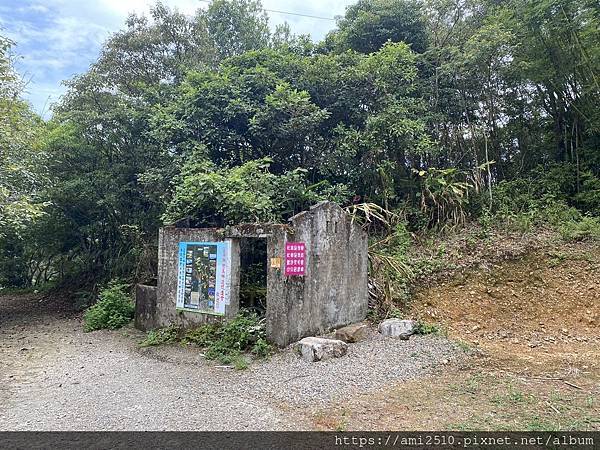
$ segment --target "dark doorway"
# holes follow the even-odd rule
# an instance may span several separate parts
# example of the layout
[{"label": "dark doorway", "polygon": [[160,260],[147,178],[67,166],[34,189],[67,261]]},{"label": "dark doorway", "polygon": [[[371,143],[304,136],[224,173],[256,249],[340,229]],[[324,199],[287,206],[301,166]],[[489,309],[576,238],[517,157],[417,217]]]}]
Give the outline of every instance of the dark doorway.
[{"label": "dark doorway", "polygon": [[256,313],[260,316],[264,316],[266,312],[267,284],[267,240],[264,238],[242,238],[240,241],[240,308],[252,311]]}]

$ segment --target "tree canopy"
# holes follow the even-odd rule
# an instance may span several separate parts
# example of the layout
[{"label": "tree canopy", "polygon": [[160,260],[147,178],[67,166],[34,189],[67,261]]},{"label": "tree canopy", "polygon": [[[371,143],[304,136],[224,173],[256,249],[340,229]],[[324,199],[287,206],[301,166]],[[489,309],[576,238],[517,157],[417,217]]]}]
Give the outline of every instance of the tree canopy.
[{"label": "tree canopy", "polygon": [[600,214],[600,12],[593,0],[421,0],[358,0],[322,42],[314,43],[305,36],[294,36],[286,25],[271,33],[261,2],[253,0],[215,0],[208,8],[188,17],[157,2],[149,17],[131,15],[122,29],[106,41],[98,58],[87,72],[67,81],[68,91],[54,108],[52,119],[44,123],[21,98],[22,84],[11,63],[13,42],[1,37],[0,46],[0,285],[28,286],[50,282],[72,286],[117,276],[139,280],[155,271],[155,238],[160,225],[185,220],[197,226],[249,221],[280,221],[324,198],[342,203],[372,202],[401,213],[412,230],[459,224],[489,214],[518,208],[513,199],[527,197],[530,208],[548,208],[550,200],[592,216]]}]

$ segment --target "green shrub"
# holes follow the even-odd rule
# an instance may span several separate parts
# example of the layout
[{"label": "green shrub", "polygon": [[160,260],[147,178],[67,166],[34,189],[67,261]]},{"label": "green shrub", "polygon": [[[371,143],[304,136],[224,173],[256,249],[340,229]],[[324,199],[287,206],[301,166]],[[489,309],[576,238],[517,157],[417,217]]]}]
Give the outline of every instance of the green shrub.
[{"label": "green shrub", "polygon": [[391,307],[388,312],[387,316],[388,318],[392,318],[403,319],[405,315],[402,311],[402,310],[396,307]]},{"label": "green shrub", "polygon": [[600,215],[600,178],[596,177],[590,170],[585,172],[581,173],[581,187],[578,193],[573,196],[578,207],[587,212],[594,215]]},{"label": "green shrub", "polygon": [[587,216],[578,221],[568,221],[559,228],[562,238],[568,241],[577,241],[589,239],[594,240],[600,240],[600,219]]},{"label": "green shrub", "polygon": [[406,256],[407,251],[412,244],[412,235],[408,230],[406,222],[399,222],[394,228],[392,233],[390,237],[389,248],[392,253],[397,256],[402,258]]},{"label": "green shrub", "polygon": [[273,346],[267,341],[264,323],[255,313],[242,312],[232,320],[223,324],[219,323],[204,324],[189,330],[185,331],[173,326],[150,331],[145,339],[139,345],[143,347],[178,342],[194,345],[205,349],[205,355],[207,359],[217,360],[223,364],[231,364],[238,369],[247,368],[247,361],[242,357],[242,352],[249,352],[258,357],[268,357],[273,351]]},{"label": "green shrub", "polygon": [[[208,344],[205,355],[209,359],[217,359],[222,361],[224,357],[229,357],[239,355],[242,351],[253,350],[256,345],[259,346],[255,349],[266,356],[270,351],[270,346],[266,341],[266,333],[263,320],[259,319],[257,315],[252,313],[241,313],[232,320],[227,322],[217,329],[214,335],[214,340]],[[267,352],[267,345],[269,349]]]},{"label": "green shrub", "polygon": [[233,358],[232,363],[236,371],[237,370],[244,370],[248,368],[248,362],[246,358],[242,355],[238,355]]},{"label": "green shrub", "polygon": [[562,163],[546,166],[538,166],[525,176],[513,180],[500,182],[494,189],[493,204],[496,209],[504,207],[511,211],[518,212],[527,211],[551,204],[557,201],[568,202],[576,192],[576,176],[575,167],[567,163]]},{"label": "green shrub", "polygon": [[170,224],[184,217],[192,218],[195,223],[209,225],[262,221],[266,222],[282,220],[282,217],[292,215],[321,200],[331,200],[343,203],[349,198],[350,192],[345,184],[334,185],[325,181],[310,186],[308,180],[308,171],[300,168],[277,175],[270,172],[271,159],[266,158],[250,161],[234,168],[220,168],[211,162],[205,160],[200,153],[197,158],[193,157],[184,165],[173,197],[167,207],[163,220]]},{"label": "green shrub", "polygon": [[589,171],[581,172],[578,179],[576,168],[573,164],[564,163],[546,166],[539,166],[523,177],[512,180],[504,180],[494,187],[493,196],[493,213],[503,218],[525,214],[534,222],[549,223],[553,225],[565,220],[565,216],[580,214],[579,210],[592,215],[598,214],[600,210],[600,180]]},{"label": "green shrub", "polygon": [[217,323],[212,323],[210,324],[204,324],[192,329],[185,331],[182,340],[183,343],[196,345],[200,347],[207,347],[215,340],[217,331],[221,325]]},{"label": "green shrub", "polygon": [[102,329],[117,329],[127,324],[133,319],[134,313],[134,306],[131,298],[128,292],[128,285],[115,282],[110,282],[108,287],[100,291],[98,302],[87,310],[84,316],[85,328],[86,332]]},{"label": "green shrub", "polygon": [[415,334],[423,335],[432,334],[436,334],[440,333],[440,329],[438,325],[433,324],[429,324],[421,321],[418,321],[416,326],[415,329]]},{"label": "green shrub", "polygon": [[264,358],[268,357],[273,351],[273,345],[269,344],[267,340],[261,337],[262,338],[258,338],[254,345],[252,346],[251,353],[259,357]]},{"label": "green shrub", "polygon": [[170,343],[176,342],[180,333],[180,329],[172,325],[171,326],[154,330],[149,331],[146,338],[140,343],[141,347],[155,346]]},{"label": "green shrub", "polygon": [[523,232],[529,231],[535,227],[546,225],[558,230],[566,240],[577,240],[597,237],[597,219],[585,217],[577,206],[591,215],[598,211],[597,206],[600,202],[600,181],[590,172],[581,173],[582,182],[578,190],[576,171],[572,165],[565,163],[545,167],[541,166],[531,171],[527,177],[501,182],[494,188],[493,212],[492,216],[495,221],[504,223],[507,228]]}]

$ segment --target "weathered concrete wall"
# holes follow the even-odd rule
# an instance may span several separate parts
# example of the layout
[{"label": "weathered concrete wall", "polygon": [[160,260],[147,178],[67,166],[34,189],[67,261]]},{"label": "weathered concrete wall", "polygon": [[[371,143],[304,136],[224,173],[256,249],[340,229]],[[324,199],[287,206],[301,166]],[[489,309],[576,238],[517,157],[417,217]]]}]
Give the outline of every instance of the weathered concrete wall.
[{"label": "weathered concrete wall", "polygon": [[135,327],[140,330],[147,331],[157,327],[156,318],[157,294],[157,288],[154,286],[150,286],[138,284],[136,285],[135,300]]},{"label": "weathered concrete wall", "polygon": [[347,214],[336,203],[324,202],[290,219],[294,230],[276,230],[268,240],[268,258],[284,256],[286,242],[304,242],[306,246],[306,275],[302,277],[286,277],[281,269],[268,268],[267,289],[267,334],[277,345],[283,346],[307,336],[326,332],[332,329],[362,320],[366,317],[368,305],[368,236],[358,224],[352,224]]},{"label": "weathered concrete wall", "polygon": [[225,318],[232,318],[239,312],[240,259],[240,252],[239,241],[234,239],[223,239],[222,230],[216,229],[170,228],[162,228],[159,233],[158,268],[157,293],[155,320],[157,328],[173,324],[186,327],[217,320],[221,320],[221,317],[206,314],[176,310],[177,281],[178,277],[178,250],[180,242],[217,242],[227,240],[231,242],[231,304],[226,307]]},{"label": "weathered concrete wall", "polygon": [[[274,224],[242,225],[220,229],[164,228],[159,232],[159,253],[157,286],[154,304],[150,292],[140,291],[140,300],[149,304],[139,306],[139,320],[136,312],[136,325],[146,329],[174,324],[185,327],[221,319],[217,316],[176,310],[179,242],[216,242],[227,240],[231,242],[232,255],[231,304],[226,309],[225,319],[234,317],[239,310],[240,266],[240,239],[247,237],[267,238],[267,258],[281,258],[281,268],[267,267],[267,335],[276,345],[283,346],[307,336],[324,333],[332,329],[363,320],[366,316],[368,305],[368,248],[367,235],[359,225],[352,224],[348,216],[337,204],[324,202],[290,219],[291,225]],[[304,242],[306,247],[305,276],[285,277],[284,272],[286,242]]]}]

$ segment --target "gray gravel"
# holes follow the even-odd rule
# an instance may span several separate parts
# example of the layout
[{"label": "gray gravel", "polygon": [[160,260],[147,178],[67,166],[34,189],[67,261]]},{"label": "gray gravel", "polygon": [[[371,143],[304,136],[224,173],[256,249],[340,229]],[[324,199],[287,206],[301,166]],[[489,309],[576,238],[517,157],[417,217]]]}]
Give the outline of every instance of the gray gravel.
[{"label": "gray gravel", "polygon": [[285,404],[301,407],[318,405],[323,406],[331,402],[341,400],[360,392],[378,389],[395,382],[403,381],[423,376],[433,368],[456,359],[458,354],[454,345],[444,338],[433,336],[415,336],[407,341],[391,338],[384,338],[372,329],[367,340],[349,345],[348,354],[344,357],[313,363],[304,361],[289,349],[275,356],[265,363],[253,365],[249,371],[231,373],[228,378],[234,386],[251,388],[258,395],[263,395]]},{"label": "gray gravel", "polygon": [[43,312],[34,298],[29,302],[0,296],[0,430],[291,430],[312,428],[311,411],[348,398],[355,394],[382,388],[396,382],[423,376],[433,369],[456,359],[460,353],[449,341],[441,337],[414,337],[407,341],[385,338],[373,331],[365,342],[350,345],[348,355],[342,358],[314,363],[305,362],[288,348],[264,362],[253,362],[248,370],[240,372],[222,368],[204,360],[197,349],[172,346],[139,350],[137,346],[142,334],[132,329],[83,333],[79,319],[59,312]]}]

